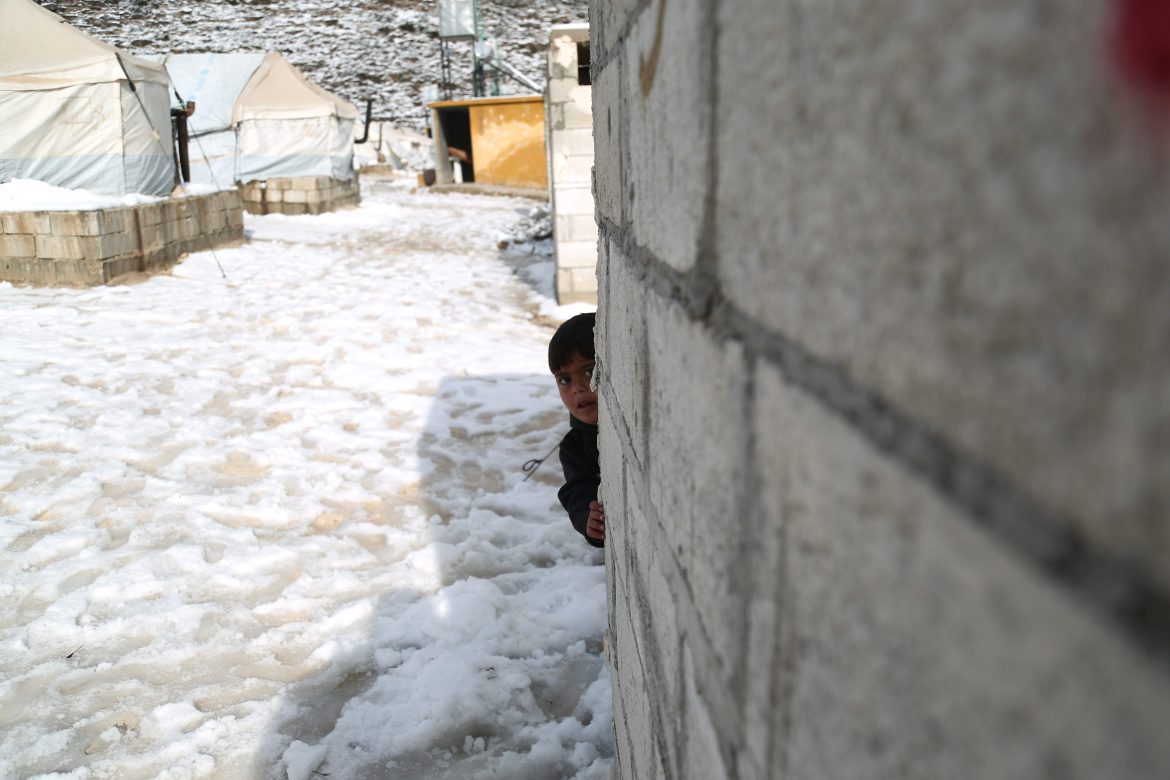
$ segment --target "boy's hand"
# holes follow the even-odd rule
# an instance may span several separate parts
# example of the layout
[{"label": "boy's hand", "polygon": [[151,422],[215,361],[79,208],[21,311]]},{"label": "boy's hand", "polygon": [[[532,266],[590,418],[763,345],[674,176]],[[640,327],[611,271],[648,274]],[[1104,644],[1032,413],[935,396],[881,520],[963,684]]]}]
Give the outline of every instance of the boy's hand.
[{"label": "boy's hand", "polygon": [[586,532],[589,537],[599,541],[605,541],[605,516],[603,504],[597,501],[591,501],[589,505],[589,512]]}]

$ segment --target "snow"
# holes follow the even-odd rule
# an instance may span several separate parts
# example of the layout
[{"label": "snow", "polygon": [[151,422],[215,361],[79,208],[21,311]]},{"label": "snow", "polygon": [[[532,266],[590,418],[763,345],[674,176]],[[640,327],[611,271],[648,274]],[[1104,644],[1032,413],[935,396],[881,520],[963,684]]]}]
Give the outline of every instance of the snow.
[{"label": "snow", "polygon": [[[130,194],[119,196],[104,195],[85,190],[64,188],[36,180],[26,179],[14,179],[0,184],[0,212],[49,211],[73,211],[94,210],[159,202],[162,198],[140,194]],[[178,198],[209,194],[222,189],[210,184],[191,183],[183,185],[174,196]]]},{"label": "snow", "polygon": [[141,283],[81,290],[0,287],[0,551],[0,777],[117,778],[192,777],[607,778],[613,750],[609,671],[600,655],[606,619],[603,559],[572,530],[555,498],[560,476],[555,457],[525,482],[520,464],[549,452],[568,425],[546,366],[552,275],[547,240],[528,237],[499,250],[500,239],[534,216],[530,200],[418,192],[395,180],[366,178],[361,208],[317,217],[248,217],[249,244],[191,256],[172,272]]},{"label": "snow", "polygon": [[0,212],[70,210],[90,210],[156,202],[161,198],[138,194],[119,196],[103,195],[87,191],[62,188],[41,181],[26,179],[14,179],[0,184]]}]

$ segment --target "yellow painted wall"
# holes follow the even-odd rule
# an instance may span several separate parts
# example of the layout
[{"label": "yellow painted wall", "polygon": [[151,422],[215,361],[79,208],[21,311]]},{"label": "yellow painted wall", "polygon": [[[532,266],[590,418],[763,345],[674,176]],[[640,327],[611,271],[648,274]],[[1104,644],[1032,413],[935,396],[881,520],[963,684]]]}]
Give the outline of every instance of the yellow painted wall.
[{"label": "yellow painted wall", "polygon": [[471,129],[473,161],[476,182],[506,186],[547,188],[548,184],[544,125],[545,117],[543,98],[519,102],[488,102],[468,105]]}]

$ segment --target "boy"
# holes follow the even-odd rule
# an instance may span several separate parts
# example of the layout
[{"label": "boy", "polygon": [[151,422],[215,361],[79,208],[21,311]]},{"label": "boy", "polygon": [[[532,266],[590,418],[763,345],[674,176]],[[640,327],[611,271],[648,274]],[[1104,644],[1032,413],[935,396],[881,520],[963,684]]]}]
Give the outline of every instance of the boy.
[{"label": "boy", "polygon": [[549,366],[557,384],[562,401],[570,413],[570,430],[559,446],[560,458],[566,482],[557,494],[574,527],[594,547],[604,547],[605,519],[603,505],[597,500],[600,477],[598,442],[598,413],[597,394],[590,388],[595,362],[594,337],[595,313],[574,316],[559,327],[549,344]]}]

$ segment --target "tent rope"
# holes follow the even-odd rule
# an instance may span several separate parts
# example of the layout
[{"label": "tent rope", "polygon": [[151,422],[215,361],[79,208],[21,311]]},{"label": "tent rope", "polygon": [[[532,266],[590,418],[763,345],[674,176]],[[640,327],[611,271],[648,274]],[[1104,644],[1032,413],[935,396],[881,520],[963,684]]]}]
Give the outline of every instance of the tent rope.
[{"label": "tent rope", "polygon": [[[157,143],[164,156],[174,152],[172,150],[168,150],[162,141],[160,134],[151,121],[150,115],[139,93],[122,60],[119,52],[115,51],[115,57],[126,79],[127,83],[151,129],[152,136]],[[214,247],[209,247],[208,251],[210,251],[223,279],[227,279],[226,273],[222,264],[219,259]],[[180,175],[178,186],[184,194],[190,196],[190,192]],[[185,105],[172,81],[171,85],[172,89],[182,105]],[[212,178],[217,190],[221,186]],[[163,67],[170,81],[170,76],[163,63]],[[208,166],[210,170],[210,164],[208,160]]]}]

